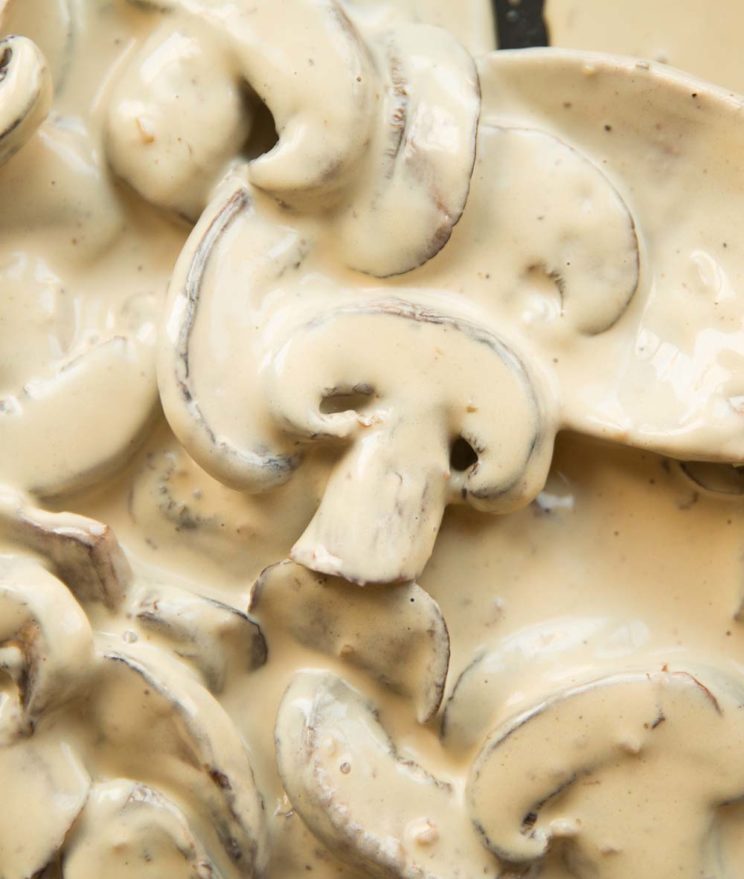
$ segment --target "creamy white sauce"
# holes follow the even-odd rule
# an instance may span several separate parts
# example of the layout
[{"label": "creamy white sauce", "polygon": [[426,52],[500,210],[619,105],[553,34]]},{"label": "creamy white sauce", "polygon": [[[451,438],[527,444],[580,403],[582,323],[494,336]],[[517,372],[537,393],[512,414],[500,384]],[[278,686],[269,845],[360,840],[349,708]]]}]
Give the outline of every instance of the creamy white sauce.
[{"label": "creamy white sauce", "polygon": [[[33,37],[46,57],[55,87],[54,111],[0,171],[0,695],[5,818],[0,822],[0,875],[19,879],[49,865],[47,877],[463,877],[512,875],[481,842],[501,837],[517,852],[525,846],[529,876],[659,877],[672,850],[681,875],[734,875],[744,863],[740,806],[744,775],[737,752],[744,630],[741,621],[744,496],[738,475],[686,467],[656,453],[743,462],[742,413],[725,402],[741,395],[742,261],[735,220],[740,212],[740,101],[662,71],[601,59],[508,56],[478,62],[483,95],[477,153],[466,211],[440,253],[416,269],[389,281],[354,270],[360,252],[339,241],[354,206],[384,205],[366,224],[386,259],[432,256],[432,242],[397,208],[433,226],[454,220],[453,205],[431,197],[438,181],[415,179],[421,165],[398,164],[375,190],[379,156],[403,106],[419,127],[407,134],[447,182],[469,173],[468,56],[426,31],[387,42],[380,36],[412,19],[446,26],[476,55],[488,49],[492,23],[484,4],[360,2],[352,12],[374,60],[334,42],[338,57],[359,65],[372,84],[369,158],[354,128],[358,106],[337,107],[330,142],[347,164],[337,186],[311,166],[296,168],[280,201],[252,187],[245,158],[233,154],[251,125],[234,120],[240,82],[234,46],[210,31],[202,36],[227,69],[223,100],[201,129],[194,111],[218,87],[198,26],[133,4],[17,1],[7,6],[3,29]],[[731,2],[716,20],[694,4],[645,3],[635,22],[624,5],[552,0],[547,13],[557,45],[660,57],[731,88],[744,83],[736,46],[727,51],[739,12]],[[213,243],[197,319],[193,321],[192,386],[204,423],[217,426],[220,446],[169,382],[201,236],[234,192],[250,191],[253,204]],[[139,144],[115,156],[111,102],[134,102]],[[391,45],[409,47],[417,93],[399,104],[397,64],[380,61]],[[183,105],[161,102],[147,70],[158,62],[188,89]],[[515,739],[502,775],[487,761],[518,717],[540,708]],[[479,471],[450,465],[450,444],[461,435],[480,457]],[[228,443],[240,451],[284,455],[284,472],[223,452]],[[183,37],[170,56],[150,34],[168,20]],[[336,20],[317,18],[313,4],[292,3],[325,38]],[[292,92],[255,84],[293,120]],[[191,226],[173,214],[197,214],[211,202],[188,243]],[[176,129],[198,146],[197,174]],[[155,358],[173,434],[158,404]],[[484,800],[475,771],[498,779]],[[427,45],[440,61],[441,82],[427,69]],[[436,704],[450,650],[442,709],[422,724]],[[589,727],[569,712],[584,697]],[[114,176],[109,160],[156,209]],[[265,3],[263,26],[284,23]],[[579,774],[561,795],[549,796],[567,775]],[[329,50],[320,77],[339,71]]]}]

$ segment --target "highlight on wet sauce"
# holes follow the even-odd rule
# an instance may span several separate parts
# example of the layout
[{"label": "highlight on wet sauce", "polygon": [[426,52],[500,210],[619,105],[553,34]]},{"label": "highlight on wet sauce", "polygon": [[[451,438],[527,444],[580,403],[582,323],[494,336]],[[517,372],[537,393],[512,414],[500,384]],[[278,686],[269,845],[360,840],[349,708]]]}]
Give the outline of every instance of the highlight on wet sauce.
[{"label": "highlight on wet sauce", "polygon": [[647,3],[638,22],[605,0],[489,3],[440,0],[8,0],[0,5],[0,678],[0,875],[6,879],[256,879],[389,877],[393,879],[729,877],[742,870],[744,651],[742,560],[744,502],[744,248],[737,231],[744,201],[742,70],[732,33],[741,14],[732,0],[713,18],[696,1]]}]

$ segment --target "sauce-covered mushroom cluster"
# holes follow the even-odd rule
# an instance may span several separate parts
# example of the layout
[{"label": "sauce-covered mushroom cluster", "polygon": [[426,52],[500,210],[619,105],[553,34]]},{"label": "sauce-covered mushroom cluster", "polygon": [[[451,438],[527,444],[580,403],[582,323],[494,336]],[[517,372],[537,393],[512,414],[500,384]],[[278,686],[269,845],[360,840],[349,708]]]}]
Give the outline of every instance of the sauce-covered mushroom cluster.
[{"label": "sauce-covered mushroom cluster", "polygon": [[[4,879],[365,879],[728,877],[743,871],[744,603],[741,590],[744,442],[744,246],[737,229],[744,202],[744,98],[649,60],[563,49],[494,52],[490,4],[431,0],[0,0],[0,606],[0,876]],[[501,22],[521,14],[512,1]]]}]

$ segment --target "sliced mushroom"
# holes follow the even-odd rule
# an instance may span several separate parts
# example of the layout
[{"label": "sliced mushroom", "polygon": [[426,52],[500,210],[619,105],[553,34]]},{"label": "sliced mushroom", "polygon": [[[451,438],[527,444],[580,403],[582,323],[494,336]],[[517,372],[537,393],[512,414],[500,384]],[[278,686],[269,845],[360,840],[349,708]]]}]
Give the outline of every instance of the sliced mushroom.
[{"label": "sliced mushroom", "polygon": [[[333,310],[296,331],[275,357],[267,377],[267,393],[275,418],[287,431],[308,439],[319,437],[347,439],[352,443],[332,474],[317,513],[292,550],[292,558],[311,569],[361,583],[413,580],[419,575],[431,553],[446,503],[465,501],[481,511],[506,512],[529,502],[544,484],[550,460],[554,430],[539,380],[500,338],[472,323],[394,299]],[[338,412],[323,410],[336,397],[356,393],[369,401],[363,406]],[[450,453],[459,438],[469,444],[472,458],[462,463]]]},{"label": "sliced mushroom", "polygon": [[445,705],[441,728],[442,742],[459,755],[481,744],[497,722],[502,722],[526,705],[545,694],[594,679],[604,669],[608,674],[621,663],[632,661],[647,644],[649,636],[648,626],[640,620],[617,622],[603,617],[582,617],[574,615],[551,619],[514,631],[474,658],[457,679]]},{"label": "sliced mushroom", "polygon": [[53,513],[33,507],[21,494],[3,488],[0,492],[0,534],[12,539],[34,551],[49,562],[60,577],[80,601],[100,601],[113,609],[121,602],[131,579],[130,566],[112,530],[107,525],[73,513]]},{"label": "sliced mushroom", "polygon": [[399,755],[377,718],[374,708],[344,681],[328,673],[306,672],[297,674],[279,706],[275,734],[279,772],[292,805],[308,826],[338,857],[369,875],[402,879],[445,879],[496,874],[497,866],[479,844],[451,785],[430,775],[412,760]]},{"label": "sliced mushroom", "polygon": [[0,556],[0,647],[6,650],[10,647],[18,650],[17,665],[4,665],[17,684],[23,716],[22,732],[31,733],[43,714],[63,704],[81,691],[89,674],[93,658],[93,634],[86,615],[65,586],[35,561],[17,556]]},{"label": "sliced mushroom", "polygon": [[150,202],[195,220],[204,208],[209,192],[229,161],[237,155],[250,130],[251,116],[250,106],[241,93],[240,84],[222,44],[200,20],[185,17],[172,21],[168,20],[154,31],[133,56],[115,87],[109,103],[107,123],[107,150],[113,169]]},{"label": "sliced mushroom", "polygon": [[[115,337],[92,348],[77,358],[61,364],[54,378],[27,383],[18,394],[5,396],[0,402],[0,439],[6,464],[2,468],[4,478],[21,488],[42,495],[54,495],[88,484],[119,466],[136,448],[156,412],[157,390],[154,375],[154,355],[152,343],[143,345],[124,337]],[[106,404],[114,396],[117,400],[116,410],[106,409]],[[99,415],[105,408],[108,414],[103,426]]]},{"label": "sliced mushroom", "polygon": [[258,624],[251,617],[235,608],[213,599],[194,594],[179,588],[158,585],[144,588],[133,604],[133,613],[143,627],[160,635],[173,645],[177,654],[190,662],[201,672],[208,687],[214,693],[221,692],[230,669],[247,672],[257,669],[266,662],[267,650],[263,634]]},{"label": "sliced mushroom", "polygon": [[0,749],[0,771],[4,800],[0,816],[0,861],[3,879],[33,879],[53,862],[69,831],[86,802],[90,781],[83,763],[75,754],[69,743],[51,729],[46,735],[39,734]]},{"label": "sliced mushroom", "polygon": [[123,779],[96,785],[91,791],[87,804],[65,849],[63,879],[99,879],[103,877],[144,879],[219,879],[219,873],[177,805],[155,789],[139,783]]},{"label": "sliced mushroom", "polygon": [[[282,204],[324,215],[332,237],[342,243],[342,257],[351,267],[380,277],[405,272],[428,260],[445,244],[464,207],[475,153],[475,136],[480,103],[477,73],[470,55],[445,29],[400,22],[358,33],[353,9],[333,0],[293,0],[279,8],[269,0],[253,4],[175,0],[147,0],[148,4],[165,11],[189,13],[159,29],[132,60],[116,91],[108,127],[109,150],[116,170],[150,201],[195,217],[202,208],[208,192],[231,159],[237,159],[248,129],[250,112],[240,105],[240,78],[253,88],[272,110],[280,138],[275,147],[252,161],[247,172],[252,183],[275,197]],[[205,100],[205,81],[221,84],[219,102]],[[289,33],[280,23],[292,20]]]},{"label": "sliced mushroom", "polygon": [[351,188],[330,234],[339,236],[342,258],[353,268],[378,277],[404,273],[426,262],[446,244],[465,207],[473,167],[480,102],[478,78],[471,56],[446,30],[419,25],[401,25],[371,43],[378,69],[384,71],[384,97],[367,161],[358,172],[358,184]]},{"label": "sliced mushroom", "polygon": [[109,772],[167,789],[175,798],[184,798],[204,830],[200,837],[222,877],[261,877],[267,858],[264,810],[261,797],[256,787],[250,763],[239,733],[226,712],[201,684],[165,653],[148,645],[129,645],[126,652],[104,646],[102,680],[90,709],[90,727],[100,736],[98,754]]},{"label": "sliced mushroom", "polygon": [[24,146],[45,118],[51,106],[52,94],[51,77],[45,60],[40,51],[31,40],[20,36],[11,36],[0,39],[0,166]]},{"label": "sliced mushroom", "polygon": [[[253,162],[249,174],[254,185],[276,194],[286,203],[305,200],[309,194],[333,193],[347,176],[368,142],[372,111],[376,103],[375,80],[365,46],[342,6],[334,0],[289,0],[279,8],[270,0],[257,3],[195,0],[135,0],[163,11],[179,11],[193,15],[201,28],[207,30],[222,43],[222,56],[230,59],[236,81],[241,76],[270,108],[280,137],[276,147]],[[282,25],[291,20],[290,29]]]},{"label": "sliced mushroom", "polygon": [[78,31],[79,11],[77,7],[73,8],[71,0],[0,0],[0,31],[6,34],[21,34],[32,40],[39,48],[47,61],[50,71],[55,93],[60,94],[63,90],[71,64],[73,48]]},{"label": "sliced mushroom", "polygon": [[[739,167],[729,160],[744,149],[740,98],[661,64],[589,53],[535,49],[525,53],[494,53],[480,62],[484,122],[541,128],[592,158],[612,180],[619,180],[641,235],[645,271],[631,307],[607,331],[588,339],[576,333],[539,341],[545,356],[554,366],[562,396],[563,423],[568,428],[686,460],[703,460],[742,464],[744,460],[744,336],[742,329],[744,250],[732,231],[744,207]],[[604,299],[586,299],[592,311],[602,312]],[[540,328],[531,326],[535,338]]]},{"label": "sliced mushroom", "polygon": [[271,640],[273,632],[287,631],[302,645],[339,658],[370,673],[374,678],[395,691],[413,698],[418,720],[425,724],[438,710],[443,694],[449,662],[449,637],[445,621],[437,604],[423,589],[413,583],[402,586],[381,586],[372,590],[349,591],[348,584],[307,570],[289,561],[265,569],[251,591],[249,610],[258,617]]},{"label": "sliced mushroom", "polygon": [[[269,222],[256,209],[249,188],[238,180],[226,183],[195,227],[174,269],[166,312],[165,339],[159,348],[158,377],[163,408],[173,431],[192,456],[207,471],[230,486],[258,491],[284,483],[299,463],[296,446],[284,439],[270,422],[259,384],[258,365],[264,353],[255,328],[256,315],[261,308],[264,291],[301,264],[306,254],[306,244],[296,230]],[[219,351],[213,348],[214,339],[207,334],[214,322],[235,328],[233,333],[220,334]],[[212,393],[216,384],[214,370],[224,370],[232,376],[229,382],[220,381],[219,401]],[[236,296],[218,295],[228,289]]]},{"label": "sliced mushroom", "polygon": [[[576,877],[657,879],[661,875],[722,877],[721,867],[706,863],[706,850],[714,825],[715,808],[744,794],[744,760],[741,749],[744,690],[734,678],[720,673],[669,672],[621,674],[565,691],[495,729],[473,764],[467,788],[467,802],[474,824],[487,847],[505,861],[520,863],[541,859],[555,841],[563,839]],[[655,844],[655,829],[664,822],[663,844]]]},{"label": "sliced mushroom", "polygon": [[[532,333],[543,328],[561,334],[597,335],[606,331],[624,314],[638,289],[640,265],[639,243],[633,217],[611,180],[591,161],[555,136],[541,131],[501,127],[484,123],[479,128],[478,153],[474,172],[473,199],[461,233],[470,246],[469,257],[486,267],[489,252],[497,255],[499,281],[495,291],[505,305],[511,296],[511,320],[528,323]],[[523,295],[514,297],[515,284]],[[527,296],[534,295],[536,304],[531,304]]]}]

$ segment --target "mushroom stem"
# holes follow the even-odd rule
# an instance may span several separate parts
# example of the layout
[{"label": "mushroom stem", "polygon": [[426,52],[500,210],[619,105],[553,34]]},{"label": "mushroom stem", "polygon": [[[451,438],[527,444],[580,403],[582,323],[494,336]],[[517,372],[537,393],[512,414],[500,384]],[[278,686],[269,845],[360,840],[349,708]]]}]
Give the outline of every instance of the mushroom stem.
[{"label": "mushroom stem", "polygon": [[330,477],[321,504],[307,529],[292,549],[291,558],[303,565],[318,572],[341,576],[360,585],[413,580],[420,573],[431,554],[448,498],[448,447],[439,425],[400,421],[368,431],[349,449]]}]

